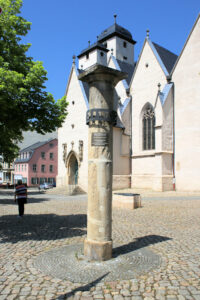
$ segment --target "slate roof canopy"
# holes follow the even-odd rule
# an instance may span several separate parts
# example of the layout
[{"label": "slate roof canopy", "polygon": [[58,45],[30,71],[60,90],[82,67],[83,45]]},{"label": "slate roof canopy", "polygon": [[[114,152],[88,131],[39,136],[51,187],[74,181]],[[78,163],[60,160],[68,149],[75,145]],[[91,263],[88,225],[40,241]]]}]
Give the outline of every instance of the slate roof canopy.
[{"label": "slate roof canopy", "polygon": [[135,41],[134,41],[130,32],[126,29],[116,23],[114,23],[114,24],[106,29],[99,35],[98,40],[99,41],[102,43],[103,42],[109,38],[111,38],[113,36],[117,36],[125,40],[130,42],[130,43],[134,44],[137,42]]}]

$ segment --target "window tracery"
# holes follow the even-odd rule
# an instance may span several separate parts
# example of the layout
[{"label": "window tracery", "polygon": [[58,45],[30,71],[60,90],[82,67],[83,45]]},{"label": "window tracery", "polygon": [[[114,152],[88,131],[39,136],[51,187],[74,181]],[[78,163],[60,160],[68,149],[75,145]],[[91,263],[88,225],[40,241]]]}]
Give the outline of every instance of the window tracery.
[{"label": "window tracery", "polygon": [[150,150],[155,149],[155,113],[152,106],[148,105],[144,111],[143,114],[142,122],[143,126],[143,150]]}]

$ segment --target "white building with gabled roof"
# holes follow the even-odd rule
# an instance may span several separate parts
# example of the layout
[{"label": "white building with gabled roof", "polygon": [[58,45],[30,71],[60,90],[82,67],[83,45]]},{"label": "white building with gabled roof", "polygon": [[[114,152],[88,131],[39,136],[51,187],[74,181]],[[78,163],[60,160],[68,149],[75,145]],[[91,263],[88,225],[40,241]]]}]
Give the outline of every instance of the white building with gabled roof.
[{"label": "white building with gabled roof", "polygon": [[134,61],[134,48],[136,43],[133,39],[130,32],[115,22],[98,36],[96,43],[90,45],[78,55],[79,62],[77,68],[74,56],[66,91],[66,98],[69,103],[67,116],[64,124],[58,131],[58,169],[57,184],[61,186],[78,185],[87,192],[88,136],[88,128],[86,124],[86,113],[88,109],[89,92],[88,85],[78,80],[79,74],[89,67],[97,63],[128,73],[127,79],[118,83],[115,89],[115,109],[117,113],[117,124],[114,128],[113,147],[113,189],[130,187],[137,188],[148,188],[160,191],[171,190],[175,188],[179,190],[200,190],[198,183],[200,179],[200,161],[198,156],[200,144],[200,110],[197,92],[199,88],[200,52],[200,23],[199,16],[179,57],[151,40],[148,30],[138,61]]}]

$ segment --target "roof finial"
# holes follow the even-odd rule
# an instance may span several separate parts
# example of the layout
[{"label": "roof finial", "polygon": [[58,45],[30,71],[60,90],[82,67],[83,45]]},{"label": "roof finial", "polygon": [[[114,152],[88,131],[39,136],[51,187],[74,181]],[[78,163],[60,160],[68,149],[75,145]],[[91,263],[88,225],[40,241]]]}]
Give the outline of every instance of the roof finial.
[{"label": "roof finial", "polygon": [[113,57],[113,47],[111,50],[111,54]]},{"label": "roof finial", "polygon": [[117,16],[115,13],[114,18],[114,22],[116,25],[116,20]]},{"label": "roof finial", "polygon": [[146,31],[146,37],[149,38],[149,32],[150,32],[148,28]]},{"label": "roof finial", "polygon": [[99,35],[98,37],[97,35],[97,43],[98,41]]},{"label": "roof finial", "polygon": [[157,86],[158,86],[158,90],[160,93],[161,84],[159,82]]},{"label": "roof finial", "polygon": [[90,47],[90,39],[88,42],[88,46]]},{"label": "roof finial", "polygon": [[72,58],[73,58],[73,65],[75,65],[75,61],[76,57],[74,54]]}]

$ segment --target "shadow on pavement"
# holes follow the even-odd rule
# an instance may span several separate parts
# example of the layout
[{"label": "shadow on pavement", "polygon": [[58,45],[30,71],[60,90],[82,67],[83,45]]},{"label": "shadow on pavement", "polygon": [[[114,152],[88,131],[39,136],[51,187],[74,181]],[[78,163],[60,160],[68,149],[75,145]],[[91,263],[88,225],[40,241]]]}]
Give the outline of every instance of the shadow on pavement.
[{"label": "shadow on pavement", "polygon": [[53,300],[57,300],[70,299],[70,298],[73,299],[75,293],[79,291],[85,292],[83,291],[88,291],[93,287],[100,282],[101,282],[101,280],[109,274],[109,272],[105,274],[94,281],[91,282],[81,287],[75,289],[70,292],[53,299]]},{"label": "shadow on pavement", "polygon": [[[13,199],[6,198],[6,196],[5,194],[5,199],[0,199],[0,205],[17,205],[15,201],[14,203],[14,196],[13,194]],[[50,200],[50,198],[30,198],[30,196],[29,194],[28,200],[28,204],[41,202]]]},{"label": "shadow on pavement", "polygon": [[39,240],[54,240],[66,238],[70,238],[76,236],[81,236],[86,234],[86,218],[87,218],[85,214],[69,215],[61,216],[63,215],[49,214],[43,214],[38,215],[25,215],[23,218],[19,218],[15,215],[7,215],[0,217],[0,243],[10,242],[11,243],[17,243],[18,241]]},{"label": "shadow on pavement", "polygon": [[127,244],[117,247],[113,249],[113,258],[115,258],[118,256],[123,255],[138,249],[143,248],[147,246],[151,245],[165,241],[171,240],[171,238],[157,235],[147,235],[149,236],[139,237],[141,238],[136,238],[136,240]]}]

